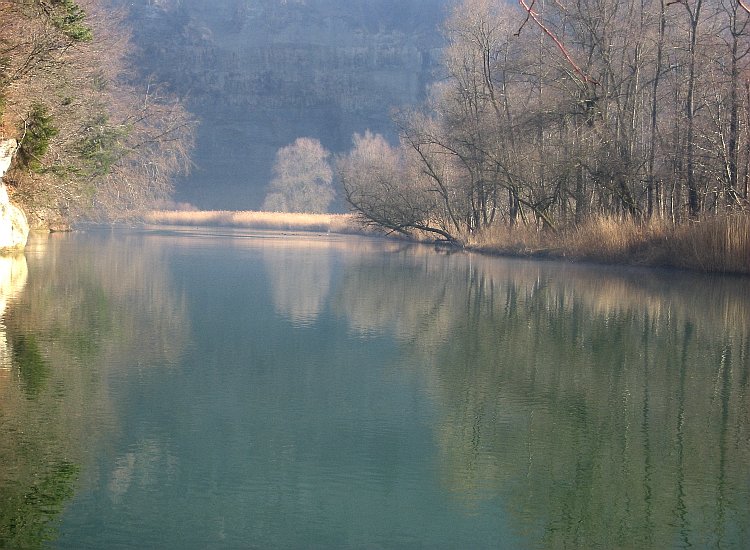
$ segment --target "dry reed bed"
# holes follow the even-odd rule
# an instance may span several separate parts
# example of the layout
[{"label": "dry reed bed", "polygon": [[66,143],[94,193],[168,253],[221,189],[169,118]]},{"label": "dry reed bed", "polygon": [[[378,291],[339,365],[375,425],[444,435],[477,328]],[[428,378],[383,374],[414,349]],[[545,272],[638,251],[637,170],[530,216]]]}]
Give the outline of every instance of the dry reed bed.
[{"label": "dry reed bed", "polygon": [[637,223],[633,221],[599,217],[583,225],[557,232],[539,231],[534,228],[522,227],[510,229],[506,227],[495,228],[469,241],[470,246],[482,251],[525,256],[541,256],[619,264],[673,267],[708,272],[750,274],[750,214],[744,213],[704,219],[675,226],[665,222]]},{"label": "dry reed bed", "polygon": [[165,225],[225,227],[269,230],[306,231],[340,233],[364,233],[362,229],[354,220],[353,216],[346,214],[319,214],[264,212],[259,211],[152,211],[145,216],[144,221],[151,224]]}]

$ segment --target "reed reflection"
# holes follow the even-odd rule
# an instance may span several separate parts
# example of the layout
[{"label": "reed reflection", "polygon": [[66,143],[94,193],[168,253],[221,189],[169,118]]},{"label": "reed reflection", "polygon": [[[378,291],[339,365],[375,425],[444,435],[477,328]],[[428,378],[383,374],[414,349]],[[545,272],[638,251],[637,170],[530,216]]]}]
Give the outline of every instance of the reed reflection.
[{"label": "reed reflection", "polygon": [[750,540],[750,318],[750,283],[741,279],[696,277],[674,273],[627,272],[475,257],[440,257],[428,251],[402,254],[406,268],[393,269],[388,261],[366,260],[361,268],[346,273],[336,299],[337,309],[357,332],[390,332],[398,339],[407,357],[403,365],[415,365],[440,413],[434,428],[444,485],[471,508],[490,498],[501,498],[520,531],[541,547],[671,547],[675,545],[739,545]]}]

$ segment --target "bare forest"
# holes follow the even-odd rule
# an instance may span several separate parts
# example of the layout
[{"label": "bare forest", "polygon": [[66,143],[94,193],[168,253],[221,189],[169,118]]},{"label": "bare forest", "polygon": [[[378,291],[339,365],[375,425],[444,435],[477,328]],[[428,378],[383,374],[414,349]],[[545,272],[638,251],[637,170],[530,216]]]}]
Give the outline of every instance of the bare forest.
[{"label": "bare forest", "polygon": [[464,0],[454,7],[443,28],[447,43],[443,60],[444,79],[434,86],[424,105],[395,114],[401,141],[393,146],[376,134],[355,135],[352,152],[339,157],[337,165],[347,200],[365,222],[410,235],[427,235],[459,243],[485,242],[487,233],[510,235],[514,230],[558,235],[607,219],[641,227],[660,226],[665,231],[718,218],[739,221],[741,243],[726,244],[728,254],[742,255],[743,270],[750,270],[750,233],[747,213],[750,172],[750,16],[742,0],[581,0],[546,3],[522,0],[518,6],[497,0]]},{"label": "bare forest", "polygon": [[165,93],[157,82],[143,81],[127,63],[133,51],[124,14],[112,9],[105,0],[0,0],[0,136],[17,138],[19,145],[13,166],[4,179],[12,199],[25,209],[33,226],[56,228],[83,219],[99,221],[128,218],[170,195],[173,176],[190,168],[189,156],[193,141],[193,123],[179,102]]}]

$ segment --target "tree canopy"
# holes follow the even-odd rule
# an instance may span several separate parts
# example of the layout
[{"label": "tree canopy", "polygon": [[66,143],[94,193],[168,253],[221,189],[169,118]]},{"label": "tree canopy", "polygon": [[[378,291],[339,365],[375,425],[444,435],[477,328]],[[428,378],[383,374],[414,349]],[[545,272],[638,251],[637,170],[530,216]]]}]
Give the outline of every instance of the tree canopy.
[{"label": "tree canopy", "polygon": [[103,0],[0,0],[0,136],[17,138],[19,146],[14,163],[4,179],[13,200],[25,209],[33,225],[51,226],[76,220],[113,220],[130,217],[170,194],[173,176],[190,168],[189,154],[193,143],[193,122],[178,100],[165,92],[161,85],[138,78],[127,62],[134,49],[130,42],[124,12],[115,10]]},{"label": "tree canopy", "polygon": [[[600,215],[642,220],[661,219],[677,224],[704,216],[748,209],[750,182],[750,33],[748,12],[734,0],[639,1],[593,0],[563,4],[522,2],[518,9],[498,0],[463,0],[455,6],[443,28],[447,42],[442,61],[445,78],[433,87],[425,104],[396,114],[400,136],[399,151],[367,164],[360,161],[363,142],[355,140],[355,149],[338,161],[347,200],[365,221],[414,235],[428,230],[458,241],[494,225],[534,224],[550,228],[579,224]],[[376,175],[380,179],[363,194],[362,182]],[[411,167],[393,171],[392,155]]]}]

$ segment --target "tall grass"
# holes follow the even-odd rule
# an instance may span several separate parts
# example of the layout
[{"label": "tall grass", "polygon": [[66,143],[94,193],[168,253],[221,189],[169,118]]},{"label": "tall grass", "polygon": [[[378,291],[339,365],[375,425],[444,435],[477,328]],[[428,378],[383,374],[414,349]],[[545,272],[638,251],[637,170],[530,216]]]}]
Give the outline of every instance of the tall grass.
[{"label": "tall grass", "polygon": [[355,222],[353,216],[346,214],[322,214],[288,213],[253,211],[175,211],[162,210],[149,212],[143,220],[148,224],[163,225],[225,227],[287,231],[303,231],[345,233],[362,233],[363,229]]},{"label": "tall grass", "polygon": [[676,266],[697,269],[704,271],[750,274],[750,214],[719,217],[675,227],[672,231],[672,237],[669,241],[671,263]]},{"label": "tall grass", "polygon": [[542,256],[620,264],[673,267],[710,272],[750,274],[750,214],[742,213],[708,218],[679,225],[675,225],[662,221],[643,223],[607,217],[595,218],[584,224],[555,232],[526,227],[512,228],[494,228],[472,238],[469,245],[480,250],[517,255]]}]

